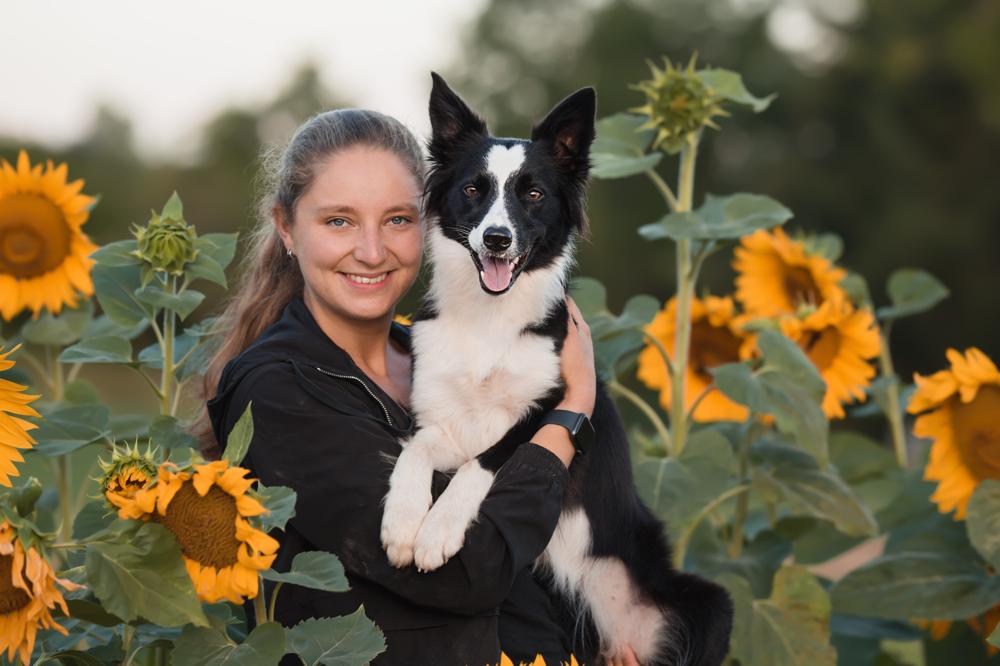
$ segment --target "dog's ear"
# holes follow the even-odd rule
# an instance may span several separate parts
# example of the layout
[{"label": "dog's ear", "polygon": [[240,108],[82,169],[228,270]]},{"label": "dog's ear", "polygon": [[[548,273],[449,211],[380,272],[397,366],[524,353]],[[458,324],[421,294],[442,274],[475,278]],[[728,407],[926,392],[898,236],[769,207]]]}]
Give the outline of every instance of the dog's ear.
[{"label": "dog's ear", "polygon": [[542,121],[533,127],[530,140],[548,143],[552,154],[559,165],[573,174],[585,176],[589,169],[589,148],[595,137],[596,93],[592,87],[585,87],[567,97],[554,107]]},{"label": "dog's ear", "polygon": [[466,139],[487,136],[488,131],[485,121],[468,107],[464,101],[450,88],[442,77],[432,71],[432,88],[429,104],[429,112],[432,129],[432,135],[429,147],[432,158],[439,163],[446,160],[449,154],[461,145]]}]

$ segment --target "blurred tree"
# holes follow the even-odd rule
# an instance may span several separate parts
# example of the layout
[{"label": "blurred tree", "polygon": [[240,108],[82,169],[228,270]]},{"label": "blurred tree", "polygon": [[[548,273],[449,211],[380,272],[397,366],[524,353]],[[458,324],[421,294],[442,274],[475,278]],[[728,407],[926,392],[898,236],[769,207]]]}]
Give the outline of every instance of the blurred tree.
[{"label": "blurred tree", "polygon": [[[899,371],[907,378],[913,370],[932,371],[942,366],[944,348],[976,345],[994,356],[1000,353],[1000,332],[985,323],[1000,314],[1000,290],[983,287],[1000,282],[1000,190],[991,185],[1000,181],[1000,82],[994,67],[1000,60],[1000,4],[986,0],[958,3],[941,0],[814,1],[810,0],[615,0],[506,0],[488,5],[466,39],[462,58],[447,74],[453,86],[488,117],[497,133],[523,137],[550,106],[582,84],[598,88],[600,117],[638,105],[643,97],[625,85],[648,77],[645,61],[665,55],[683,62],[696,50],[702,63],[741,71],[752,93],[780,93],[768,112],[756,116],[736,110],[721,134],[709,132],[697,180],[703,192],[757,191],[774,196],[797,213],[789,226],[838,233],[845,241],[844,264],[868,277],[875,299],[885,300],[883,285],[891,270],[901,266],[922,266],[937,274],[954,292],[950,300],[929,314],[900,323],[893,340]],[[661,200],[645,180],[597,181],[591,191],[592,243],[581,250],[581,272],[605,280],[616,306],[632,293],[647,292],[663,298],[673,291],[672,253],[638,238],[634,229],[662,215]],[[703,283],[716,294],[730,289],[732,272],[722,259],[708,265]]]}]

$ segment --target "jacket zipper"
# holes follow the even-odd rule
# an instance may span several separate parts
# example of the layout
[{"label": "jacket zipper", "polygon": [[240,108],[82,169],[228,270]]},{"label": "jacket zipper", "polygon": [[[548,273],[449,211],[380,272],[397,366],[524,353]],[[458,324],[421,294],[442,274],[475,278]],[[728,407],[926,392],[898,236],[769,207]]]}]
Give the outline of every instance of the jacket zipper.
[{"label": "jacket zipper", "polygon": [[317,366],[316,370],[322,373],[336,378],[353,380],[361,384],[369,395],[379,404],[389,425],[395,428],[395,426],[387,409],[384,403],[380,400],[363,380],[357,376],[334,373]]}]

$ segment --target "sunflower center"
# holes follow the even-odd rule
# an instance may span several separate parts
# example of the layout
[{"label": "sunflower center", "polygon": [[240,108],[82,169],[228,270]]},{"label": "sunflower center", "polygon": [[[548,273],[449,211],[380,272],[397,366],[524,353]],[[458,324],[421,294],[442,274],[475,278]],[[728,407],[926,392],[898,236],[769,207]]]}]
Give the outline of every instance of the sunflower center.
[{"label": "sunflower center", "polygon": [[804,349],[807,355],[821,372],[830,367],[837,356],[841,346],[841,333],[834,327],[828,327],[819,331],[809,332],[804,341]]},{"label": "sunflower center", "polygon": [[957,400],[953,401],[952,420],[953,430],[964,462],[973,475],[980,480],[988,478],[1000,479],[1000,421],[996,418],[1000,410],[1000,386],[981,386],[972,403],[963,403]]},{"label": "sunflower center", "polygon": [[187,480],[169,503],[165,517],[155,514],[154,519],[168,529],[175,537],[184,555],[202,565],[208,565],[220,569],[237,564],[237,555],[241,544],[236,537],[237,508],[234,498],[216,486],[212,486],[204,497],[198,495],[191,482]]},{"label": "sunflower center", "polygon": [[704,377],[710,382],[712,378],[708,370],[728,363],[739,361],[740,340],[726,327],[712,325],[707,319],[693,324],[692,328],[689,367],[692,372]]},{"label": "sunflower center", "polygon": [[61,210],[46,197],[34,194],[17,194],[0,198],[0,273],[23,279],[42,275],[59,266],[71,251],[71,231]]},{"label": "sunflower center", "polygon": [[14,586],[12,582],[13,558],[11,555],[0,555],[0,615],[10,613],[18,610],[28,605],[31,599],[29,595],[22,589]]},{"label": "sunflower center", "polygon": [[794,309],[803,304],[817,304],[822,301],[821,294],[810,271],[806,267],[796,266],[787,266],[783,277],[785,294]]}]

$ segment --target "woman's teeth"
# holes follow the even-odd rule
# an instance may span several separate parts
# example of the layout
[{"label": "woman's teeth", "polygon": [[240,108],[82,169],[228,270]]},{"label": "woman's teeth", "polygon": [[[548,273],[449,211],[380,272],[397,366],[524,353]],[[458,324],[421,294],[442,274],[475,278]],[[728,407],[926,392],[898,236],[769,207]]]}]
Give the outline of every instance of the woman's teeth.
[{"label": "woman's teeth", "polygon": [[388,274],[389,273],[384,273],[377,276],[369,277],[351,274],[346,274],[351,281],[361,284],[374,284],[379,283],[385,280]]}]

